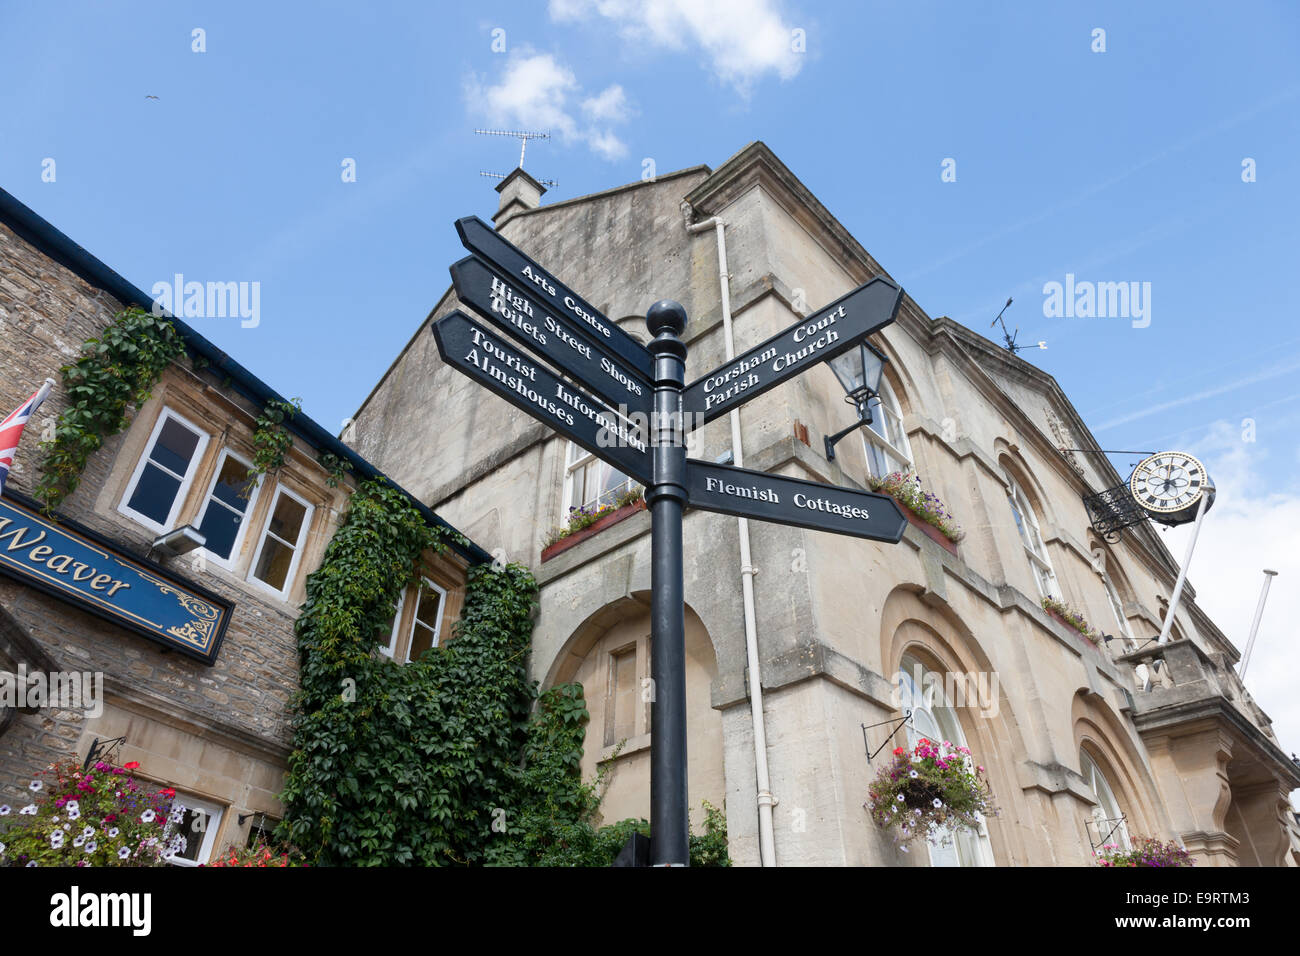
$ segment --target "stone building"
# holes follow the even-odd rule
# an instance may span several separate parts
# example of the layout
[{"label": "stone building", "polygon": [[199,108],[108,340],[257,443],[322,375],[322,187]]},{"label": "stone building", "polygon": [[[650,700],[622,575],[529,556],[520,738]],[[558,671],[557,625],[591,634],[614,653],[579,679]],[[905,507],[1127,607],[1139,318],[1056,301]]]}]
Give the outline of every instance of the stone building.
[{"label": "stone building", "polygon": [[[966,532],[957,544],[912,524],[896,546],[688,510],[685,521],[690,795],[698,825],[701,799],[725,806],[733,859],[740,863],[884,865],[1084,865],[1096,844],[1150,836],[1181,841],[1201,865],[1296,865],[1300,860],[1288,798],[1300,775],[1233,670],[1239,651],[1186,590],[1167,645],[1147,641],[1161,629],[1178,566],[1149,522],[1108,543],[1093,533],[1081,498],[1121,482],[1105,456],[1065,450],[1098,446],[1053,378],[946,317],[932,318],[906,296],[897,321],[873,339],[889,360],[872,424],[842,441],[829,461],[820,439],[853,421],[832,371],[815,368],[742,406],[735,431],[722,419],[705,426],[692,458],[743,461],[748,468],[854,487],[891,472],[914,470]],[[542,587],[531,671],[543,684],[582,680],[591,711],[583,770],[609,767],[605,817],[648,816],[650,516],[631,505],[597,529],[547,549],[547,534],[574,508],[613,500],[630,481],[442,363],[428,325],[459,305],[449,290],[357,412],[358,450],[486,548],[533,567]],[[543,207],[541,185],[519,170],[502,183],[496,227],[643,343],[646,307],[662,297],[680,300],[689,314],[687,381],[722,363],[731,322],[736,355],[885,270],[763,143],[753,143],[715,170],[702,166]],[[978,834],[901,856],[862,807],[880,760],[866,755],[886,741],[907,705],[914,721],[894,737],[928,735],[965,742],[988,771],[999,811]],[[1112,640],[1096,645],[1043,608],[1044,597],[1063,599]],[[753,626],[747,625],[744,577],[753,580]],[[938,676],[947,690],[929,697],[917,692]],[[762,708],[754,715],[749,692],[762,688]]]},{"label": "stone building", "polygon": [[[249,482],[256,417],[280,395],[177,318],[188,353],[172,363],[130,425],[92,455],[79,487],[47,518],[30,497],[39,471],[44,422],[57,416],[68,400],[61,383],[27,426],[0,508],[0,677],[12,688],[61,679],[78,701],[0,708],[0,804],[24,804],[31,775],[58,760],[86,760],[94,745],[114,742],[114,762],[139,761],[139,776],[173,788],[204,825],[179,862],[193,864],[275,822],[291,740],[289,701],[299,682],[294,623],[307,574],[317,566],[355,482],[379,475],[372,466],[300,411],[286,422],[293,441],[283,467]],[[0,190],[0,408],[17,408],[46,376],[54,378],[131,303],[149,308],[151,299],[8,194]],[[462,605],[466,567],[490,558],[474,545],[427,557],[424,580],[403,595],[386,653],[405,661],[449,633]],[[201,548],[171,556],[160,538],[187,525],[204,537]],[[351,465],[340,477],[321,463],[326,454]],[[423,507],[427,521],[443,523]],[[68,688],[73,675],[86,683]]]}]

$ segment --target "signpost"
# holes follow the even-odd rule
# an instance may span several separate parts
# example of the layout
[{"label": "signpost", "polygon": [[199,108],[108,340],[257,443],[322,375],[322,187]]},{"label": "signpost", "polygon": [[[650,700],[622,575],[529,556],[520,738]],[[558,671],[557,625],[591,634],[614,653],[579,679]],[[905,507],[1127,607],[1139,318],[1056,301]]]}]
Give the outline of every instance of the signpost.
[{"label": "signpost", "polygon": [[685,309],[669,299],[654,303],[645,316],[653,341],[644,347],[475,216],[455,223],[460,237],[472,255],[451,267],[458,297],[508,336],[553,365],[575,385],[458,310],[431,325],[442,360],[646,486],[645,497],[651,516],[652,722],[651,733],[651,865],[688,865],[688,828],[682,515],[686,507],[893,543],[900,541],[907,522],[897,503],[888,496],[685,458],[686,429],[710,421],[790,378],[844,352],[894,320],[903,296],[899,286],[879,276],[686,387]]},{"label": "signpost", "polygon": [[877,277],[695,381],[686,388],[683,401],[686,412],[702,413],[702,423],[706,423],[816,365],[836,357],[854,347],[864,338],[894,321],[902,298],[902,290],[887,278]]},{"label": "signpost", "polygon": [[621,359],[614,359],[602,353],[587,326],[550,309],[539,296],[532,293],[533,285],[522,285],[502,278],[474,257],[466,257],[450,267],[458,299],[479,312],[497,327],[614,406],[623,406],[631,412],[649,414],[653,389],[650,380]]}]

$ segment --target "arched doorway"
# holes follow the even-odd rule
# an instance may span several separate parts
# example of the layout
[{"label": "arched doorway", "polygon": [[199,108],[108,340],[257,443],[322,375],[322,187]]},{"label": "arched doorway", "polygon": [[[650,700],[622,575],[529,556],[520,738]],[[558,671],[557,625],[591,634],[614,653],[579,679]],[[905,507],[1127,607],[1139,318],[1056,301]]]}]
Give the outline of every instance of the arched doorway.
[{"label": "arched doorway", "polygon": [[[584,780],[592,780],[604,771],[600,823],[610,823],[627,818],[650,818],[650,710],[654,690],[650,672],[651,628],[647,594],[640,593],[605,606],[580,625],[565,643],[548,675],[546,686],[573,681],[582,684],[589,714],[581,767]],[[703,821],[702,800],[721,808],[726,793],[721,714],[712,708],[712,685],[717,675],[716,657],[706,627],[688,605],[685,617],[688,782],[691,823],[697,832]]]}]

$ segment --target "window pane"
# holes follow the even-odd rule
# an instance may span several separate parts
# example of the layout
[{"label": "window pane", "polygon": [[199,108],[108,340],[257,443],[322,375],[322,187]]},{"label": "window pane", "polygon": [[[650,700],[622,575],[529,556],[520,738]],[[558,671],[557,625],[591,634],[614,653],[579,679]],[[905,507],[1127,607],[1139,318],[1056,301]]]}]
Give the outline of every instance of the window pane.
[{"label": "window pane", "polygon": [[283,590],[293,556],[293,550],[272,537],[266,536],[264,542],[260,557],[254,572],[254,576],[278,590]]},{"label": "window pane", "polygon": [[178,475],[184,475],[198,443],[199,436],[170,417],[160,431],[149,458]]},{"label": "window pane", "polygon": [[408,661],[416,661],[424,653],[434,646],[434,630],[417,620],[413,628],[410,647],[407,656]]},{"label": "window pane", "polygon": [[248,478],[248,468],[232,456],[226,456],[212,492],[213,497],[223,502],[242,514],[246,510],[255,482]]},{"label": "window pane", "polygon": [[186,808],[184,814],[182,823],[173,839],[179,844],[183,844],[183,849],[175,855],[179,858],[197,863],[207,829],[211,821],[209,816],[205,811]]},{"label": "window pane", "polygon": [[148,462],[144,467],[135,489],[128,503],[128,507],[161,525],[166,523],[182,481]]},{"label": "window pane", "polygon": [[422,589],[416,614],[416,621],[431,631],[436,633],[441,596],[438,592],[427,589]]},{"label": "window pane", "polygon": [[281,494],[276,503],[274,512],[268,525],[268,531],[292,545],[296,545],[306,511],[305,507],[286,495]]},{"label": "window pane", "polygon": [[215,500],[209,503],[199,530],[206,540],[205,549],[224,560],[229,558],[243,518],[242,513],[233,511]]},{"label": "window pane", "polygon": [[637,698],[636,689],[636,650],[635,646],[613,656],[611,662],[613,673],[613,698],[612,702],[613,718],[613,738],[609,744],[616,744],[621,740],[634,736]]}]

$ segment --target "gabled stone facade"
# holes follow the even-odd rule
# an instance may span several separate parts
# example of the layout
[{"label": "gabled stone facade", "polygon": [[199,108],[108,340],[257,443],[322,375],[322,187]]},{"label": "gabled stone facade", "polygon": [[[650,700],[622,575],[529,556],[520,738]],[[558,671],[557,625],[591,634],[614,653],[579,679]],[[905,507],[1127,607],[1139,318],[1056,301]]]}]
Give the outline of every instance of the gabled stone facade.
[{"label": "gabled stone facade", "polygon": [[[726,806],[732,856],[740,863],[759,863],[760,817],[750,705],[741,575],[753,574],[776,863],[806,865],[913,865],[917,864],[1084,865],[1113,826],[1084,767],[1104,775],[1128,834],[1181,840],[1203,864],[1296,865],[1286,798],[1300,777],[1232,670],[1239,653],[1185,592],[1170,645],[1141,644],[1157,633],[1178,567],[1150,525],[1133,528],[1112,545],[1093,534],[1081,498],[1121,482],[1104,456],[1062,450],[1097,446],[1053,378],[947,318],[933,319],[906,296],[897,322],[874,338],[889,360],[885,374],[902,434],[876,460],[909,465],[957,518],[966,535],[950,548],[914,526],[893,546],[750,521],[751,568],[740,567],[738,520],[691,510],[685,520],[690,790],[697,825],[701,799]],[[582,679],[592,713],[584,769],[609,768],[606,817],[648,816],[649,515],[636,513],[543,562],[543,541],[570,508],[567,442],[440,362],[428,325],[458,306],[449,290],[355,416],[358,449],[490,550],[533,567],[543,587],[531,669],[542,683]],[[644,342],[644,312],[656,299],[675,298],[688,309],[688,382],[725,359],[718,249],[712,229],[690,232],[687,225],[717,217],[725,223],[727,284],[738,354],[885,270],[762,143],[751,144],[715,171],[703,167],[535,209],[516,195],[499,231]],[[986,822],[987,832],[959,846],[903,855],[871,823],[862,805],[881,758],[866,759],[899,720],[898,673],[914,669],[971,680],[965,700],[949,700],[939,715],[987,767],[1001,813]],[[853,487],[866,487],[872,460],[857,435],[844,439],[829,462],[819,439],[850,424],[853,415],[831,370],[817,367],[744,405],[739,412],[745,467]],[[1096,646],[1040,605],[1047,587],[1115,640]],[[720,419],[706,426],[689,456],[712,461],[732,450],[730,426]]]}]

